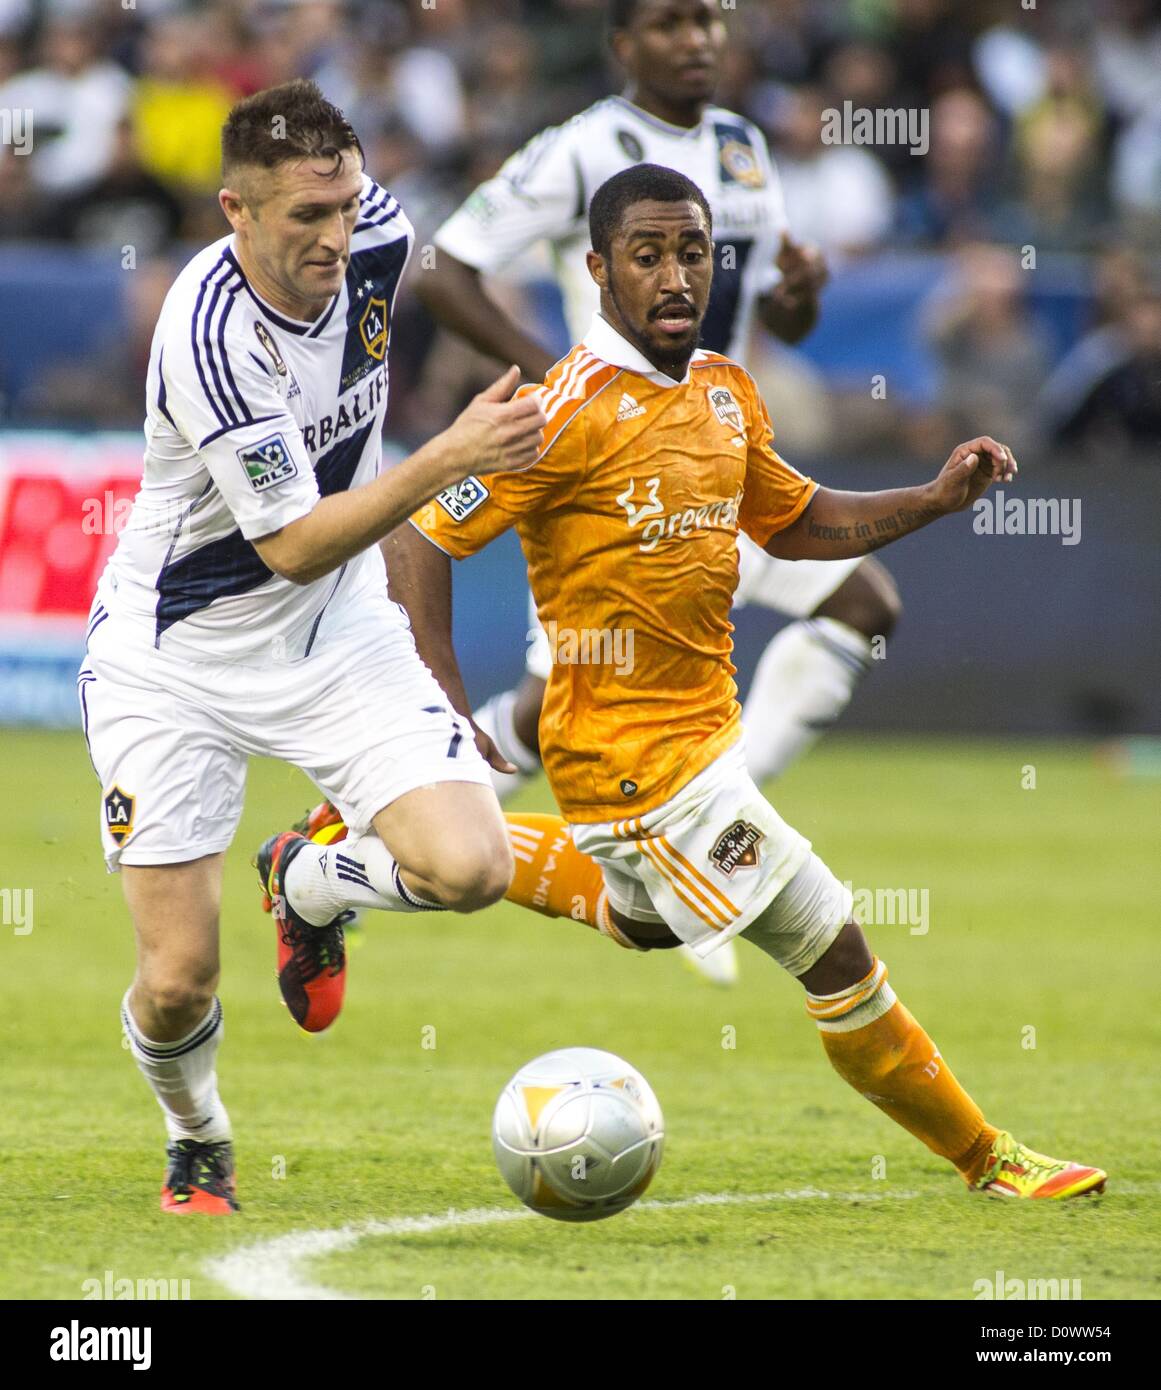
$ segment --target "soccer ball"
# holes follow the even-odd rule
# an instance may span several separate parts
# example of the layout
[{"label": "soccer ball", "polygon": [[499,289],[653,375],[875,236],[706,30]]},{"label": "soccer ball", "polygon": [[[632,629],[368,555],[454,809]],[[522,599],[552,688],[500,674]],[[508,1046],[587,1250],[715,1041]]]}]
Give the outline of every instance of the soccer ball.
[{"label": "soccer ball", "polygon": [[523,1066],[501,1092],[493,1118],[493,1148],[501,1174],[518,1198],[536,1212],[556,1220],[582,1222],[604,1219],[626,1209],[645,1191],[661,1163],[665,1126],[658,1100],[638,1070],[610,1052],[576,1046],[551,1052]]}]

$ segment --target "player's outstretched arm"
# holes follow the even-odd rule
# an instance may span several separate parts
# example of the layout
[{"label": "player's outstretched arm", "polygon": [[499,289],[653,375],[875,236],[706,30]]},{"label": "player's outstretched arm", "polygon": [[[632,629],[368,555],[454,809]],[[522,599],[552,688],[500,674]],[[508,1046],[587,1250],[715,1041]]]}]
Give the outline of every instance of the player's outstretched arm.
[{"label": "player's outstretched arm", "polygon": [[[452,641],[452,586],[451,557],[428,539],[412,524],[403,524],[384,539],[381,548],[386,563],[389,595],[407,611],[418,653],[444,691],[456,711],[471,719],[471,710]],[[504,772],[516,772],[515,768],[501,755],[487,735],[476,728],[476,740],[479,750],[491,765]]]},{"label": "player's outstretched arm", "polygon": [[323,577],[385,537],[431,498],[473,473],[507,472],[528,467],[538,457],[546,418],[536,398],[528,394],[509,400],[519,381],[519,369],[514,365],[491,386],[479,394],[448,428],[395,467],[363,487],[322,498],[307,515],[252,543],[267,566],[282,577],[303,585]]},{"label": "player's outstretched arm", "polygon": [[933,482],[916,487],[870,493],[842,492],[819,487],[803,513],[793,524],[771,538],[765,548],[771,555],[788,560],[810,559],[833,560],[860,556],[878,549],[946,515],[969,507],[994,481],[1013,481],[1018,469],[1011,452],[990,437],[982,436],[957,446]]},{"label": "player's outstretched arm", "polygon": [[516,363],[529,381],[541,381],[555,361],[554,356],[526,333],[485,290],[480,272],[442,250],[437,250],[434,268],[420,272],[415,281],[416,293],[433,317],[444,327],[461,336],[479,350],[500,360]]}]

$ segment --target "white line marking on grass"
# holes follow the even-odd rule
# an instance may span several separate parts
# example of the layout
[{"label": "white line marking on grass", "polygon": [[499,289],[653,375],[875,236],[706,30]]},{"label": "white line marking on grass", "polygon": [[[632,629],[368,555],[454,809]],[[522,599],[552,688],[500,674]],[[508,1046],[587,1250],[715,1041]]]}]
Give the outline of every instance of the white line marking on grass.
[{"label": "white line marking on grass", "polygon": [[[329,1230],[308,1230],[256,1242],[206,1263],[206,1273],[236,1296],[249,1299],[280,1300],[346,1300],[358,1297],[312,1282],[298,1268],[306,1260],[350,1249],[365,1238],[422,1235],[454,1228],[475,1227],[536,1219],[535,1214],[527,1209],[484,1208],[458,1211],[453,1208],[444,1214],[397,1218],[386,1221],[372,1220]],[[820,1200],[859,1201],[909,1200],[921,1195],[916,1192],[881,1193],[867,1192],[833,1193],[808,1187],[796,1190],[751,1194],[722,1193],[697,1195],[681,1199],[640,1201],[631,1211],[664,1211],[707,1206],[756,1205],[782,1201]]]}]

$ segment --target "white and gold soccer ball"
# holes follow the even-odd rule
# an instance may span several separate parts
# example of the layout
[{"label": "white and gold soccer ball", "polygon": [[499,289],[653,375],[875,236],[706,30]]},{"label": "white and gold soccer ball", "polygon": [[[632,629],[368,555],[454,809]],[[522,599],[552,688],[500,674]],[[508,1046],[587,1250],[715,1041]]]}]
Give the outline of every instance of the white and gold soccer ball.
[{"label": "white and gold soccer ball", "polygon": [[640,1072],[614,1054],[593,1048],[577,1047],[552,1051],[524,1065],[501,1092],[493,1117],[493,1147],[501,1175],[519,1199],[537,1213],[557,1220],[579,1222],[603,1219],[626,1209],[645,1191],[661,1163],[665,1123],[656,1096]]}]

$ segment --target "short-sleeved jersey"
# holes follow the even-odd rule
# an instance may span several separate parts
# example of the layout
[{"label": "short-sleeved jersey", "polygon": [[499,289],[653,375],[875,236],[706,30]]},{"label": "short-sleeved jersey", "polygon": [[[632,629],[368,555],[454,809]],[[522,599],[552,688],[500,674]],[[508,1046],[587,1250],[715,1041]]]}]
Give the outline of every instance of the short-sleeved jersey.
[{"label": "short-sleeved jersey", "polygon": [[585,258],[590,246],[586,216],[594,193],[607,179],[641,161],[678,169],[700,187],[711,207],[717,251],[712,295],[703,325],[701,346],[744,360],[757,300],[780,278],[774,263],[786,218],[779,177],[760,129],[740,115],[714,106],[706,107],[699,125],[689,129],[673,126],[647,113],[619,96],[599,101],[563,125],[543,131],[507,161],[495,177],[481,185],[435,234],[435,246],[485,274],[506,268],[542,239],[551,245],[572,342],[579,342],[599,304],[599,293],[588,272]]},{"label": "short-sleeved jersey", "polygon": [[363,592],[381,591],[385,581],[382,557],[374,547],[316,582],[299,586],[270,572],[251,543],[310,513],[320,497],[367,483],[381,471],[381,437],[387,398],[387,352],[392,306],[414,235],[396,199],[365,176],[343,288],[313,323],[289,319],[261,299],[243,273],[231,235],[213,244],[187,263],[168,293],[155,331],[148,368],[143,482],[100,584],[104,603],[139,626],[142,637],[196,659],[263,661],[300,659],[325,637],[324,615]]},{"label": "short-sleeved jersey", "polygon": [[680,384],[658,371],[599,316],[582,344],[553,368],[542,386],[521,388],[537,395],[548,418],[543,451],[527,470],[468,479],[421,508],[411,520],[432,542],[457,559],[473,553],[514,525],[527,559],[530,585],[554,658],[540,722],[540,751],[553,792],[565,818],[583,824],[639,815],[663,803],[740,736],[729,614],[738,577],[738,528],[760,545],[799,518],[817,488],[775,453],[770,420],[754,382],[737,363],[699,350]]}]

